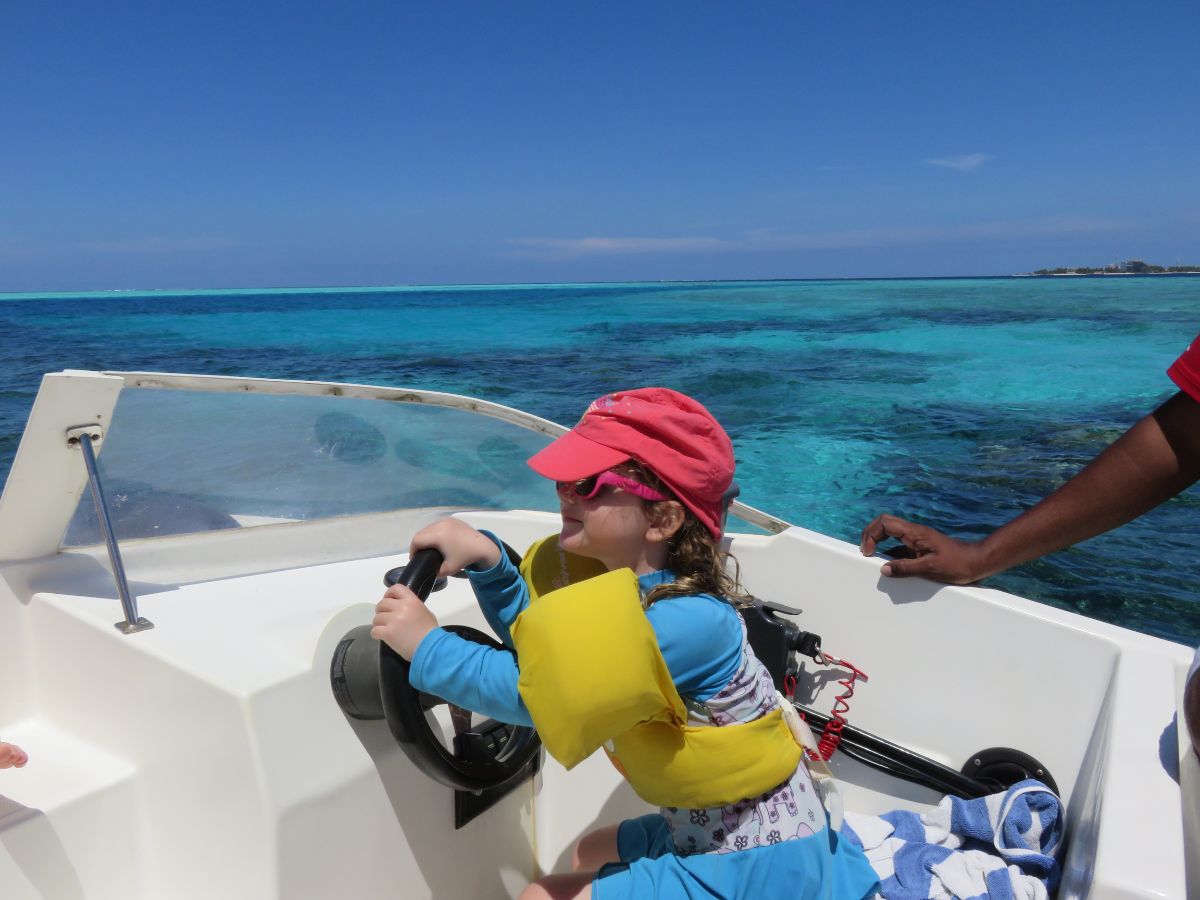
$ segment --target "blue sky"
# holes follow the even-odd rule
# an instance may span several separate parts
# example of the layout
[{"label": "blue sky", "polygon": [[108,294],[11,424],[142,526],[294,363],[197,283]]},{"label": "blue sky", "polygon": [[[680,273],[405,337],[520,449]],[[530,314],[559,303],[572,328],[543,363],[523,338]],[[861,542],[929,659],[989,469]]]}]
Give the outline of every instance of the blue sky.
[{"label": "blue sky", "polygon": [[1182,2],[749,2],[258,2],[73,3],[31,0],[7,6],[0,44],[0,291],[994,274],[1139,257],[1165,264],[1200,263],[1200,44],[1200,3]]}]

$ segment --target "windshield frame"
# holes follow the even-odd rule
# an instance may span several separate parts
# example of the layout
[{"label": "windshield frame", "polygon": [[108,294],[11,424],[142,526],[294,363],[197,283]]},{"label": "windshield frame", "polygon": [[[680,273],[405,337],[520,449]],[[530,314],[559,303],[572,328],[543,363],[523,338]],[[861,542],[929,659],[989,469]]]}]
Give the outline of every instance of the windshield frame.
[{"label": "windshield frame", "polygon": [[[337,397],[451,408],[501,420],[555,439],[570,429],[530,413],[489,401],[445,392],[352,383],[139,371],[66,371],[45,376],[0,500],[0,530],[18,536],[11,540],[0,540],[0,560],[26,559],[61,551],[60,542],[87,482],[77,449],[72,454],[62,436],[68,429],[97,422],[107,429],[121,389],[193,391],[211,393],[256,393],[280,396]],[[791,526],[786,522],[735,500],[729,513],[768,533],[778,533]]]}]

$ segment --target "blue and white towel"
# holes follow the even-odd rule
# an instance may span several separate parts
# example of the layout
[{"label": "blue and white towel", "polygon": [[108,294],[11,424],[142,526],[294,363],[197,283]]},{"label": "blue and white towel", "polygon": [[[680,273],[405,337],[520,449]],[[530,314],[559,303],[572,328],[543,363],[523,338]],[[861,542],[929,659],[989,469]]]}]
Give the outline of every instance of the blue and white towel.
[{"label": "blue and white towel", "polygon": [[947,797],[935,808],[923,814],[897,810],[877,817],[846,813],[842,833],[861,846],[880,879],[882,896],[888,900],[941,900],[945,898],[1012,898],[1016,900],[1045,900],[1055,892],[1060,874],[1057,855],[1061,849],[1065,826],[1065,811],[1059,798],[1042,783],[1028,779],[1013,786],[1008,791],[972,800]]}]

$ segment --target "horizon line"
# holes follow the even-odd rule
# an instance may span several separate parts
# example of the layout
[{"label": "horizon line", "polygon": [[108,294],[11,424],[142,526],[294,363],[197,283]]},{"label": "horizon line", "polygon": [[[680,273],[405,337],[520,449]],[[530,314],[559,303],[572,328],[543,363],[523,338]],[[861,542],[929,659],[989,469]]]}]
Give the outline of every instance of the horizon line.
[{"label": "horizon line", "polygon": [[[598,280],[566,282],[480,282],[404,283],[385,285],[286,285],[226,288],[104,288],[48,291],[0,291],[0,300],[78,297],[107,297],[113,295],[159,295],[168,296],[221,294],[302,293],[339,291],[368,293],[375,292],[425,290],[457,290],[519,288],[551,288],[634,285],[770,283],[845,281],[990,280],[1030,277],[1035,278],[1068,277],[1064,275],[1039,275],[1032,272],[1002,274],[887,276],[798,276],[794,277],[678,279]],[[1164,272],[1160,273],[1119,273],[1124,277],[1195,276],[1198,272]],[[1111,277],[1104,272],[1091,273],[1071,273],[1070,277]]]}]

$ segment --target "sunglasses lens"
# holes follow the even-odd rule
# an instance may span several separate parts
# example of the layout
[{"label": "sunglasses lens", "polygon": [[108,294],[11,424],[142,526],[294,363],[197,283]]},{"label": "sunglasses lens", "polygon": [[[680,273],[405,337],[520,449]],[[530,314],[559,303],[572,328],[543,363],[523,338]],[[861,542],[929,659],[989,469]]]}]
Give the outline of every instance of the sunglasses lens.
[{"label": "sunglasses lens", "polygon": [[557,490],[561,494],[573,496],[579,499],[591,499],[598,491],[597,481],[599,476],[597,475],[571,482],[560,481],[556,483]]}]

